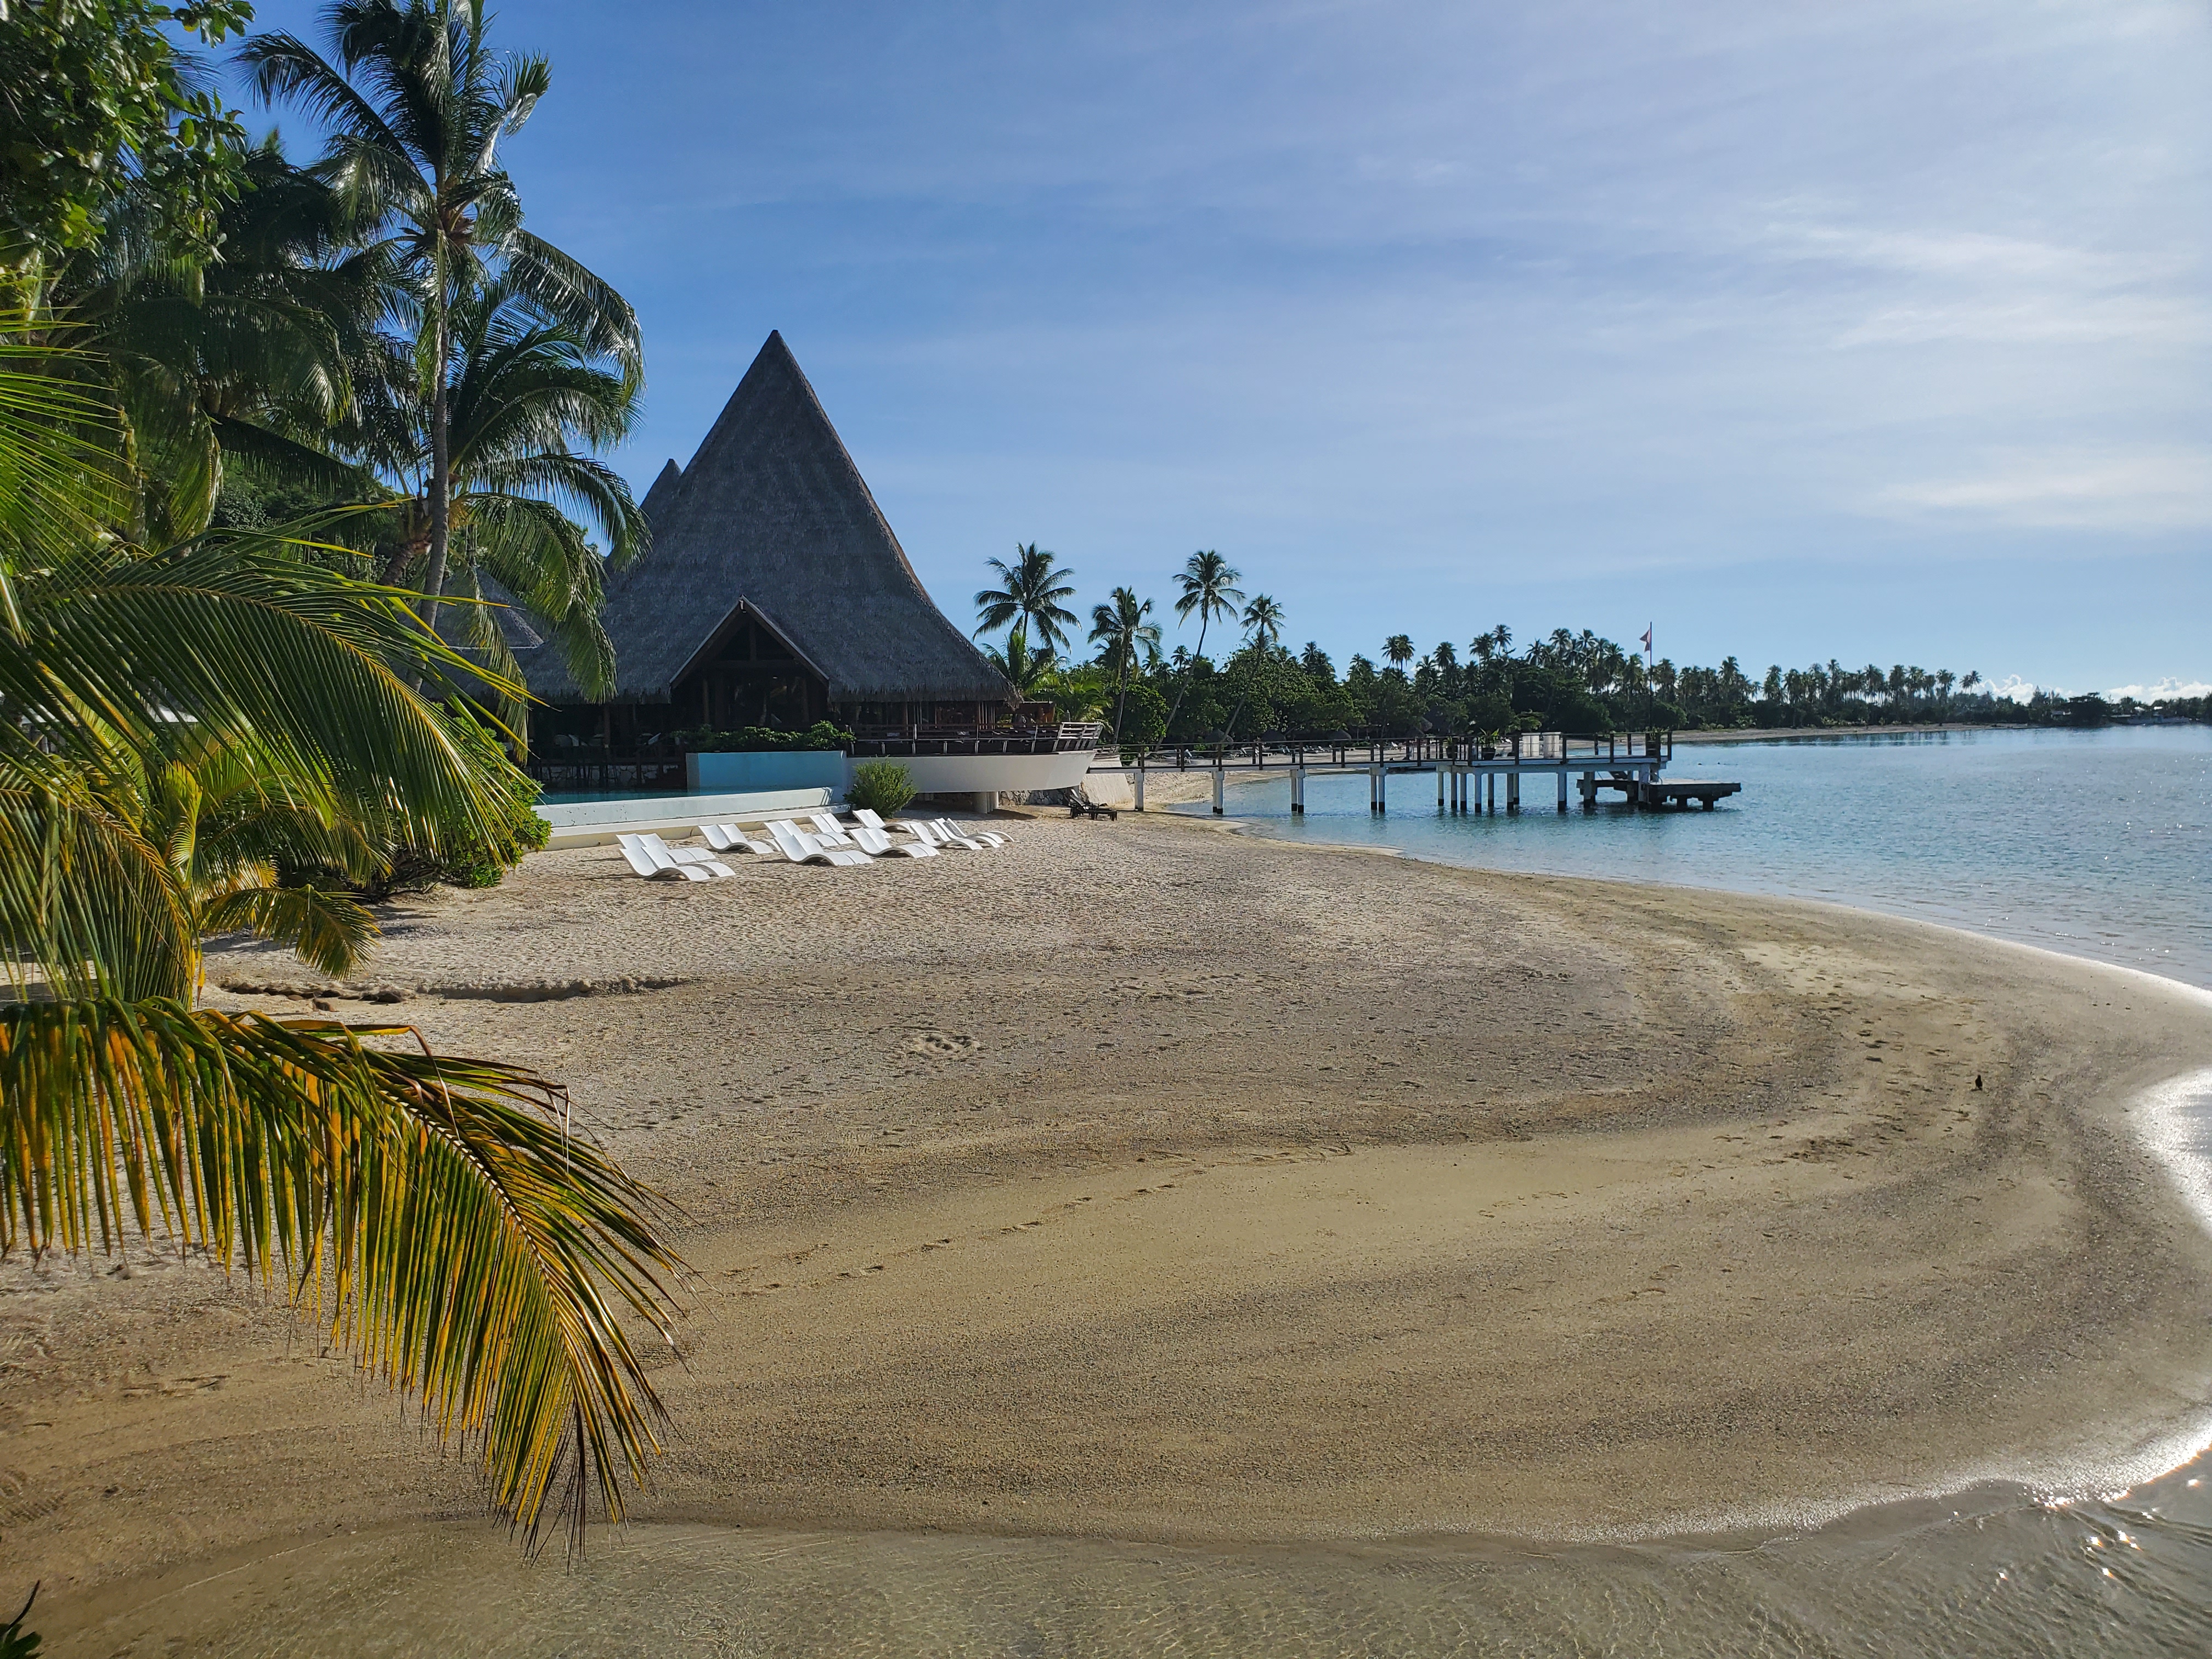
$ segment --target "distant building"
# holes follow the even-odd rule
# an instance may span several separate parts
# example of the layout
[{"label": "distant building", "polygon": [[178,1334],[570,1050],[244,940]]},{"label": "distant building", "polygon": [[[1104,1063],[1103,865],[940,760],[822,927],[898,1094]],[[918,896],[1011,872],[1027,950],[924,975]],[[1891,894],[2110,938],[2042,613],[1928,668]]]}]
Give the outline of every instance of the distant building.
[{"label": "distant building", "polygon": [[588,702],[551,647],[516,639],[516,655],[534,694],[551,706],[532,715],[532,748],[541,753],[580,744],[615,754],[635,753],[677,730],[767,726],[800,729],[826,717],[854,729],[988,731],[1007,723],[1018,702],[1013,689],[929,598],[781,334],[772,332],[687,467],[669,460],[641,505],[652,529],[651,547],[626,570],[609,572],[604,625],[616,653],[616,690],[605,702]]}]

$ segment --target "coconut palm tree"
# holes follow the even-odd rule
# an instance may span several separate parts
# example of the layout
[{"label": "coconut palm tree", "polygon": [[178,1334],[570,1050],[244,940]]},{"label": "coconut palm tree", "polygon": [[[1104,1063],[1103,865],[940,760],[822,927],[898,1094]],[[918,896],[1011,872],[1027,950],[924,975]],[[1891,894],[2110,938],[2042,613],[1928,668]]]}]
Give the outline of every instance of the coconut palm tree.
[{"label": "coconut palm tree", "polygon": [[1389,636],[1383,644],[1383,653],[1389,663],[1402,671],[1405,665],[1414,658],[1416,652],[1408,635],[1401,634]]},{"label": "coconut palm tree", "polygon": [[980,615],[976,635],[1012,623],[1015,629],[1038,641],[1040,648],[1049,654],[1066,644],[1066,629],[1074,626],[1079,618],[1059,603],[1074,595],[1069,568],[1055,567],[1056,555],[1033,544],[1017,545],[1017,559],[1012,565],[994,558],[987,563],[1000,574],[1003,586],[980,591],[974,599]]},{"label": "coconut palm tree", "polygon": [[[1203,654],[1206,635],[1211,620],[1233,616],[1246,597],[1235,585],[1242,575],[1214,550],[1194,551],[1176,579],[1181,591],[1174,608],[1179,619],[1187,622],[1194,613],[1200,619],[1200,634],[1190,661]],[[1187,667],[1166,725],[1171,732],[1189,685]]]},{"label": "coconut palm tree", "polygon": [[[624,479],[590,453],[616,445],[629,432],[637,410],[638,382],[594,353],[585,336],[538,308],[503,277],[463,298],[451,312],[453,367],[447,411],[450,522],[456,532],[447,585],[473,601],[455,633],[503,677],[516,678],[517,667],[486,597],[487,577],[541,624],[588,696],[604,696],[613,682],[613,651],[601,624],[604,564],[626,565],[645,548],[650,532]],[[427,593],[431,537],[432,415],[411,373],[379,377],[354,426],[351,451],[404,490],[400,532],[382,574],[387,584],[415,577]],[[580,513],[608,548],[605,561],[567,509]]]},{"label": "coconut palm tree", "polygon": [[135,501],[129,527],[139,535],[169,541],[195,535],[210,523],[228,461],[245,459],[270,477],[337,492],[359,491],[368,481],[324,448],[325,434],[349,409],[353,360],[367,347],[384,304],[382,260],[374,253],[344,249],[343,213],[334,191],[286,162],[273,137],[242,158],[238,196],[222,205],[217,220],[222,257],[204,264],[179,262],[157,244],[146,228],[154,209],[140,203],[117,215],[100,239],[59,271],[52,289],[60,342],[87,349],[52,360],[50,370],[98,373],[125,419]]},{"label": "coconut palm tree", "polygon": [[1263,649],[1279,643],[1285,613],[1281,605],[1269,595],[1261,594],[1254,597],[1243,611],[1241,619],[1243,626],[1249,630],[1252,642]]},{"label": "coconut palm tree", "polygon": [[1024,629],[1018,625],[1010,635],[1005,650],[986,646],[983,655],[1025,701],[1042,700],[1039,696],[1057,671],[1057,658],[1050,650],[1036,651],[1030,648]]},{"label": "coconut palm tree", "polygon": [[[245,871],[304,827],[247,829],[250,795],[329,817],[325,836],[433,846],[490,827],[497,788],[407,680],[427,667],[459,680],[479,676],[387,589],[370,586],[282,549],[220,533],[149,553],[112,532],[131,495],[113,411],[44,368],[48,350],[0,342],[0,926],[10,1000],[0,1003],[0,1251],[115,1249],[125,1229],[289,1285],[348,1347],[482,1458],[495,1501],[534,1533],[550,1508],[580,1528],[595,1499],[611,1516],[654,1444],[655,1398],[624,1319],[665,1339],[675,1259],[651,1231],[652,1198],[569,1124],[560,1088],[521,1066],[429,1054],[406,1028],[234,1015],[195,1006],[203,927],[246,922],[314,947],[312,929],[289,928]],[[251,788],[223,783],[222,768],[250,772]]]},{"label": "coconut palm tree", "polygon": [[1113,728],[1117,742],[1121,739],[1129,675],[1141,652],[1157,653],[1163,635],[1159,624],[1146,621],[1153,608],[1151,599],[1139,600],[1132,589],[1125,586],[1113,589],[1109,602],[1094,606],[1090,641],[1102,647],[1102,654],[1116,672],[1116,699]]},{"label": "coconut palm tree", "polygon": [[633,309],[604,280],[525,228],[519,196],[497,157],[500,141],[520,130],[550,84],[546,60],[496,52],[487,45],[485,14],[474,0],[334,0],[323,15],[332,59],[288,33],[253,36],[240,53],[264,102],[299,105],[330,131],[329,149],[313,171],[334,187],[365,243],[392,274],[416,325],[429,453],[422,619],[434,626],[448,570],[451,527],[451,430],[455,311],[495,276],[573,332],[591,353],[613,359],[633,382],[643,373]]}]

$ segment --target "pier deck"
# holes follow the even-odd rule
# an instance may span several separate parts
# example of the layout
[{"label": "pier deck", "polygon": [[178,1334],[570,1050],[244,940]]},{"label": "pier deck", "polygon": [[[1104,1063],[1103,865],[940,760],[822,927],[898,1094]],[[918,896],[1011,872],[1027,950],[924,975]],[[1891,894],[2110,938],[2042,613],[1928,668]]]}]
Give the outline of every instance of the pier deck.
[{"label": "pier deck", "polygon": [[1490,741],[1430,738],[1390,742],[1188,746],[1149,750],[1122,760],[1104,750],[1090,773],[1120,775],[1131,781],[1136,811],[1146,811],[1146,778],[1156,773],[1208,773],[1213,779],[1212,811],[1221,815],[1229,776],[1276,775],[1289,781],[1291,812],[1303,815],[1307,777],[1365,773],[1370,781],[1370,811],[1386,811],[1388,780],[1393,775],[1434,775],[1439,811],[1517,813],[1522,808],[1524,783],[1533,780],[1540,800],[1543,780],[1552,780],[1557,811],[1564,814],[1577,793],[1585,812],[1595,811],[1601,789],[1620,789],[1632,806],[1657,810],[1697,800],[1709,811],[1718,799],[1741,792],[1740,783],[1698,781],[1668,784],[1659,775],[1673,756],[1671,731],[1593,735],[1522,732]]}]

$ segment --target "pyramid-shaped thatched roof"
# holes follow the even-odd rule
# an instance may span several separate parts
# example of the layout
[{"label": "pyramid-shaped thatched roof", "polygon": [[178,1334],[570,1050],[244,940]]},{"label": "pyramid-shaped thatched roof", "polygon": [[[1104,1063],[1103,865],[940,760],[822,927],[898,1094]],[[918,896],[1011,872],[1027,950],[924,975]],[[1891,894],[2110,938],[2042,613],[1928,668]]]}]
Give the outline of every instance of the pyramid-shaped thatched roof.
[{"label": "pyramid-shaped thatched roof", "polygon": [[640,505],[640,509],[650,524],[657,514],[665,514],[677,495],[682,481],[682,470],[672,458],[668,459]]},{"label": "pyramid-shaped thatched roof", "polygon": [[[642,503],[653,532],[650,549],[625,571],[609,573],[604,623],[617,651],[617,701],[657,701],[708,654],[739,604],[747,605],[828,680],[831,702],[1014,701],[1011,687],[928,597],[781,335],[772,332],[688,466],[666,465]],[[548,652],[523,659],[533,692],[550,702],[577,701],[580,694]]]}]

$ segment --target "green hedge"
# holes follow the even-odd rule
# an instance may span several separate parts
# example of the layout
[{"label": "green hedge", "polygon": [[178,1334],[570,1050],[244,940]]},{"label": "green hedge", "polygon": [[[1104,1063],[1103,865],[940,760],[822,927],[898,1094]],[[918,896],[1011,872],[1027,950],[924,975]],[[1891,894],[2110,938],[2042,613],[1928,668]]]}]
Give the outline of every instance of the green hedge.
[{"label": "green hedge", "polygon": [[704,726],[676,732],[674,739],[687,750],[702,752],[779,752],[835,750],[849,751],[854,741],[854,733],[825,720],[798,732],[764,726],[748,726],[734,731],[720,731]]}]

